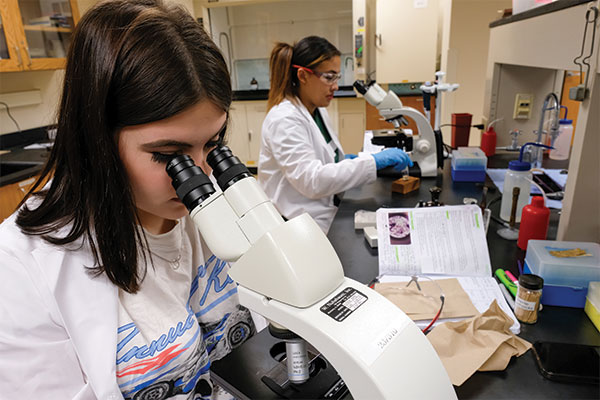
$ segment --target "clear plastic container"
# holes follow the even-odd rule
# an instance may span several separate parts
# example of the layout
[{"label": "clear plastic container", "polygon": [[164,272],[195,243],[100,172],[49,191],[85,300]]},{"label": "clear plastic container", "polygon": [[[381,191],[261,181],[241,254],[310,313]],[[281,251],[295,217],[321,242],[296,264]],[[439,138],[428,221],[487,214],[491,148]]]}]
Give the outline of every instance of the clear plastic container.
[{"label": "clear plastic container", "polygon": [[558,136],[554,142],[553,148],[549,153],[549,158],[556,160],[565,160],[569,158],[569,156],[571,145],[571,141],[573,133],[573,129],[572,120],[566,119],[560,119],[559,132]]},{"label": "clear plastic container", "polygon": [[509,168],[505,175],[503,187],[503,192],[501,201],[500,218],[506,221],[510,221],[512,204],[513,190],[514,187],[520,187],[520,192],[518,197],[515,222],[520,223],[523,207],[529,203],[532,174],[530,170],[531,166],[530,163],[519,161],[511,161],[509,164]]},{"label": "clear plastic container", "polygon": [[486,170],[487,158],[484,152],[479,147],[460,147],[456,150],[453,150],[451,164],[452,168],[456,170]]},{"label": "clear plastic container", "polygon": [[513,15],[537,7],[550,3],[557,0],[512,0],[512,9]]},{"label": "clear plastic container", "polygon": [[563,241],[529,240],[525,259],[524,272],[539,275],[544,279],[544,292],[541,299],[542,304],[565,307],[584,308],[586,303],[587,288],[590,282],[600,282],[600,244],[591,242],[569,242]]},{"label": "clear plastic container", "polygon": [[[574,286],[587,288],[590,281],[600,281],[600,244],[591,242],[578,242],[562,241],[540,240],[529,240],[525,260],[530,271],[535,274],[543,277],[547,284],[552,284]],[[587,255],[567,257],[558,257],[550,252],[569,250],[582,249]]]}]

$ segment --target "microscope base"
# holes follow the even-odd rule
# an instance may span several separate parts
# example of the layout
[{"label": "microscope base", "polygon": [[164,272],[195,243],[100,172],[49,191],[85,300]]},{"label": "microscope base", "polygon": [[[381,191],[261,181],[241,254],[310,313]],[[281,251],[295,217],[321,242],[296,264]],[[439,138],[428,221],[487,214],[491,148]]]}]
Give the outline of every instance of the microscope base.
[{"label": "microscope base", "polygon": [[399,397],[427,399],[456,399],[456,394],[444,367],[432,346],[417,326],[395,305],[375,291],[360,283],[345,277],[341,284],[322,300],[306,308],[297,308],[265,297],[240,285],[238,289],[240,303],[268,319],[290,330],[315,347],[333,366],[347,385],[354,399],[395,399]]}]

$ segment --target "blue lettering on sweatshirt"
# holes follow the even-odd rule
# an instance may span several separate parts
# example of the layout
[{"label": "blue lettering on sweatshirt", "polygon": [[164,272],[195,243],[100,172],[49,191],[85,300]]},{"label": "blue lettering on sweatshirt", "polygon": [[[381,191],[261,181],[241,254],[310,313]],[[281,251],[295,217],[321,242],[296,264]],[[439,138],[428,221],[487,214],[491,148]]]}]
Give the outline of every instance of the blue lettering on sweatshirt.
[{"label": "blue lettering on sweatshirt", "polygon": [[[191,328],[197,325],[197,320],[194,314],[189,314],[184,325],[180,320],[176,327],[171,327],[168,332],[168,334],[163,334],[157,339],[152,341],[149,347],[145,345],[141,347],[134,346],[122,356],[117,359],[117,365],[123,362],[127,362],[133,358],[142,359],[153,356],[157,352],[161,351]],[[127,345],[139,332],[133,323],[131,323],[119,328],[119,333],[127,330],[133,328],[131,332],[121,341],[118,343],[117,352]]]}]

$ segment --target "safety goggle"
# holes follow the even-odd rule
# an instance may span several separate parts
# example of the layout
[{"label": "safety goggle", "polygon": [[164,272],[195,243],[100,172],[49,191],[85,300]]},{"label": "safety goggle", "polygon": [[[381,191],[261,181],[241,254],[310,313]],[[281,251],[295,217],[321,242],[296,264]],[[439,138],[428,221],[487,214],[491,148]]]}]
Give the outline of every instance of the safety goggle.
[{"label": "safety goggle", "polygon": [[342,76],[341,73],[325,72],[321,72],[315,71],[309,68],[293,64],[292,67],[293,67],[307,71],[315,75],[320,78],[323,82],[329,85],[333,85],[334,84],[340,80]]}]

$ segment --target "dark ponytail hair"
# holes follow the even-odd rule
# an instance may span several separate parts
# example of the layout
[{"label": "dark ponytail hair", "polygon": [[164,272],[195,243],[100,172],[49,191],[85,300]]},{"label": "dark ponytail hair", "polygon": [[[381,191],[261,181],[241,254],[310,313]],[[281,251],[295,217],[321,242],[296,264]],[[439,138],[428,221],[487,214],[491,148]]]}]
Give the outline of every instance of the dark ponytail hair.
[{"label": "dark ponytail hair", "polygon": [[[138,270],[138,258],[147,259],[147,253],[139,251],[139,246],[146,243],[143,232],[138,227],[139,221],[128,176],[119,156],[117,136],[122,127],[148,123],[170,117],[206,99],[228,113],[232,96],[230,79],[225,62],[220,52],[200,25],[182,7],[165,3],[161,0],[115,0],[99,3],[83,16],[76,28],[69,51],[58,118],[57,136],[47,164],[30,193],[41,201],[21,207],[17,217],[17,224],[25,234],[39,235],[47,242],[58,245],[73,243],[89,245],[96,264],[88,267],[97,275],[104,272],[115,285],[130,293],[137,292],[146,269]],[[53,176],[49,189],[34,193],[46,179]]]},{"label": "dark ponytail hair", "polygon": [[296,71],[298,69],[292,66],[297,65],[313,69],[323,62],[341,54],[339,50],[325,38],[314,36],[307,36],[292,46],[288,44],[279,42],[276,44],[270,55],[270,88],[267,106],[268,111],[286,98],[292,98],[298,94],[298,81]]}]

